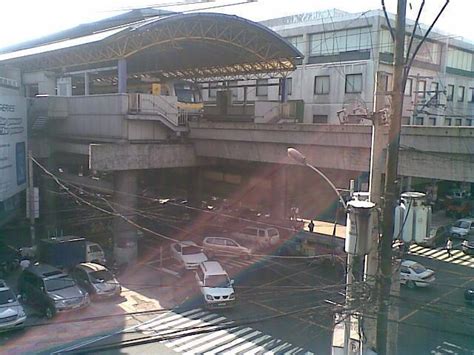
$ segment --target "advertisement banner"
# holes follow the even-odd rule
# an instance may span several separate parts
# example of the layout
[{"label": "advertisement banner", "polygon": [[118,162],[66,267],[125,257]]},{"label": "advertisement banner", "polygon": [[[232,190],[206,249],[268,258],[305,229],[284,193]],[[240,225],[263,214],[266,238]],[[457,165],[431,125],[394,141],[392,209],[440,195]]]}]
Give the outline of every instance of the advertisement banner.
[{"label": "advertisement banner", "polygon": [[26,172],[26,152],[27,130],[26,105],[26,99],[19,96],[0,96],[0,201],[3,201],[15,195],[26,188],[27,173]]}]

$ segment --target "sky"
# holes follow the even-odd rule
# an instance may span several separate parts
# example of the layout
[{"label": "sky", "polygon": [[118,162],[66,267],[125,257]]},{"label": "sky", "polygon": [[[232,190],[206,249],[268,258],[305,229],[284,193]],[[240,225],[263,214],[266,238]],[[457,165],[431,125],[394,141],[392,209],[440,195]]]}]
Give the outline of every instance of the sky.
[{"label": "sky", "polygon": [[[198,9],[245,2],[247,0],[215,0],[211,3],[182,6],[172,6],[178,3],[188,1],[198,2],[198,0],[73,0],[1,0],[2,18],[0,22],[0,48],[9,45],[36,38],[75,26],[82,23],[91,22],[99,19],[117,15],[128,9],[144,7],[159,7],[176,11],[186,11]],[[228,6],[207,10],[237,15],[252,20],[257,21],[301,13],[324,10],[335,8],[350,12],[358,12],[381,8],[381,0],[257,0],[259,1],[233,6]],[[474,8],[474,0],[451,0],[435,28],[454,35],[459,39],[466,39],[474,42],[474,34],[472,22],[472,16]],[[421,19],[421,23],[430,24],[446,0],[425,0],[425,4]],[[409,5],[407,9],[407,17],[415,19],[422,0],[407,0]],[[397,0],[385,0],[386,5],[389,12],[395,13]]]}]

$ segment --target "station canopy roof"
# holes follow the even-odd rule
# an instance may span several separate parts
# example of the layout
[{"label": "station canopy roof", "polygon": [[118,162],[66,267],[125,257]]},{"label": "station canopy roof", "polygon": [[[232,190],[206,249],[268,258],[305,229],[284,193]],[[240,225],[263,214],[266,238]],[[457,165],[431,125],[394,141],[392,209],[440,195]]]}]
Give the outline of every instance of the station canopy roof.
[{"label": "station canopy roof", "polygon": [[68,72],[116,65],[118,59],[125,58],[129,74],[149,74],[163,78],[195,79],[217,77],[246,77],[263,74],[286,74],[294,70],[302,55],[297,49],[273,31],[262,25],[236,16],[213,13],[175,13],[159,10],[134,10],[126,14],[84,25],[37,40],[7,48],[0,52],[0,65],[10,65],[28,72],[47,70]]}]

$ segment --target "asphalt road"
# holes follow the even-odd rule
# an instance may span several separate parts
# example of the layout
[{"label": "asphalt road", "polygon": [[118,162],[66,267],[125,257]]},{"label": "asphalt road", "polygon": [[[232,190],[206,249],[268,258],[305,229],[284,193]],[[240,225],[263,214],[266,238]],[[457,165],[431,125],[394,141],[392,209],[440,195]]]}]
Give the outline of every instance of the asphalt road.
[{"label": "asphalt road", "polygon": [[[139,315],[118,327],[81,338],[81,327],[90,327],[88,323],[79,324],[75,329],[78,333],[75,341],[48,349],[44,353],[72,351],[91,351],[91,347],[128,342],[131,346],[105,351],[101,349],[99,353],[129,353],[133,354],[154,353],[166,354],[187,352],[192,353],[207,351],[257,351],[269,350],[279,353],[302,353],[329,354],[333,327],[333,313],[344,300],[343,276],[330,266],[310,265],[304,260],[294,259],[261,259],[243,260],[234,258],[221,260],[225,268],[234,280],[238,303],[234,309],[206,311],[191,272],[178,279],[170,276],[163,283],[169,285],[180,291],[175,296],[177,307],[158,315]],[[392,299],[400,306],[398,353],[403,355],[432,354],[474,354],[474,307],[465,305],[463,299],[463,293],[468,284],[474,283],[474,258],[465,257],[459,250],[454,252],[454,257],[448,259],[447,252],[440,250],[415,247],[411,249],[408,259],[416,260],[436,272],[436,280],[432,287],[420,289],[408,289],[402,286],[399,298]],[[148,340],[155,337],[151,343],[133,345],[132,340]],[[153,263],[142,265],[153,276]]]}]

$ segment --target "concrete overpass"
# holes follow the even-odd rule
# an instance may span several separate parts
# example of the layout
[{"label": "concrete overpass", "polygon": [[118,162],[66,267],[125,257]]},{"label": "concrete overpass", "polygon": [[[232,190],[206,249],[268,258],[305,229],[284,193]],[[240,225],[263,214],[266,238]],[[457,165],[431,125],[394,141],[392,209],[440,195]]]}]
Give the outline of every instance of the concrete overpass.
[{"label": "concrete overpass", "polygon": [[[46,157],[55,152],[87,156],[90,162],[91,169],[101,171],[118,171],[201,166],[209,163],[209,158],[215,158],[266,163],[295,164],[286,157],[286,149],[291,146],[301,150],[316,167],[350,171],[369,172],[372,127],[363,125],[334,125],[287,123],[282,124],[245,122],[225,122],[225,116],[218,123],[202,120],[176,126],[179,130],[170,129],[164,122],[161,106],[171,107],[162,103],[162,98],[139,94],[155,102],[148,110],[143,110],[137,116],[133,98],[138,94],[110,94],[72,97],[46,97],[34,99],[30,111],[30,122],[37,131],[35,154]],[[446,127],[402,126],[401,149],[399,163],[399,175],[406,176],[464,182],[474,182],[474,127]],[[387,130],[382,126],[383,144],[387,144]],[[380,158],[383,162],[384,154]]]},{"label": "concrete overpass", "polygon": [[[371,126],[357,125],[274,124],[236,123],[214,122],[190,122],[190,139],[198,156],[249,161],[294,164],[286,155],[286,149],[291,146],[296,148],[305,154],[310,162],[316,167],[366,172],[370,167]],[[465,182],[474,182],[474,127],[444,127],[404,126],[402,129],[399,165],[399,175],[406,176]],[[387,144],[387,130],[383,126],[384,143]]]}]

